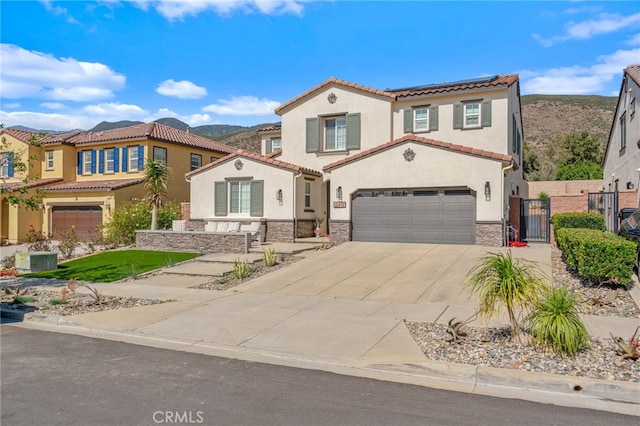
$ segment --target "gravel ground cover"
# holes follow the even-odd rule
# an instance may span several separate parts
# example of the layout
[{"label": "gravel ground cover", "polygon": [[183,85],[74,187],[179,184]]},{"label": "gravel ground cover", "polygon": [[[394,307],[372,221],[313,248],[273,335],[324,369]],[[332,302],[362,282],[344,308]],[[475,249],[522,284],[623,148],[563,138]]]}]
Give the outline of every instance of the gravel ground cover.
[{"label": "gravel ground cover", "polygon": [[144,299],[128,297],[118,297],[105,295],[101,295],[99,302],[95,302],[94,297],[88,294],[82,293],[71,293],[66,296],[66,303],[60,303],[61,295],[60,291],[47,290],[40,288],[28,288],[22,295],[32,297],[34,300],[23,304],[19,303],[12,303],[14,297],[3,292],[0,302],[0,308],[18,310],[29,312],[38,311],[47,315],[56,315],[65,316],[119,309],[150,305],[169,302],[168,300],[150,299]]},{"label": "gravel ground cover", "polygon": [[287,255],[279,255],[278,263],[270,267],[265,266],[262,261],[251,264],[250,267],[251,272],[249,276],[243,279],[239,279],[235,278],[230,274],[220,278],[214,278],[205,283],[190,288],[213,290],[222,291],[230,289],[266,274],[270,273],[303,259],[301,256]]},{"label": "gravel ground cover", "polygon": [[[508,329],[467,326],[463,328],[468,334],[461,343],[450,343],[446,325],[442,324],[414,322],[406,322],[407,328],[428,359],[474,365],[517,369],[538,372],[588,377],[598,379],[640,382],[640,361],[626,360],[616,354],[617,347],[611,338],[591,338],[592,346],[590,351],[582,351],[574,358],[558,355],[553,352],[545,351],[526,342],[518,343],[510,337]],[[590,285],[579,278],[568,269],[558,249],[552,248],[552,271],[554,284],[566,285],[578,292],[582,301],[582,312],[588,314],[640,318],[640,310],[628,292],[622,288],[601,287]],[[625,340],[632,336],[622,336]]]}]

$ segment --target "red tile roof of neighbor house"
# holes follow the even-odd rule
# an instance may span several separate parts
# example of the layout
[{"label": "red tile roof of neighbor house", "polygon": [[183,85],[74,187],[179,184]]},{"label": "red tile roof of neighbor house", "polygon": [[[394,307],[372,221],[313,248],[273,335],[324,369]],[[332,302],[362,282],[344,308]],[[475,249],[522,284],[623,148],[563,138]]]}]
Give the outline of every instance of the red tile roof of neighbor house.
[{"label": "red tile roof of neighbor house", "polygon": [[0,130],[0,135],[5,134],[7,134],[12,136],[21,141],[25,142],[29,142],[30,137],[34,136],[38,137],[38,133],[31,132],[17,129],[9,128],[4,128]]},{"label": "red tile roof of neighbor house", "polygon": [[271,158],[277,157],[278,156],[282,154],[282,149],[278,149],[266,155],[266,157]]},{"label": "red tile roof of neighbor house", "polygon": [[640,64],[636,64],[638,65],[630,65],[626,67],[624,71],[630,78],[634,80],[636,84],[640,86]]},{"label": "red tile roof of neighbor house", "polygon": [[74,181],[62,183],[58,185],[54,185],[47,188],[47,191],[52,192],[79,192],[102,191],[106,191],[115,190],[144,182],[144,178],[135,178],[133,179],[96,180],[94,181]]},{"label": "red tile roof of neighbor house", "polygon": [[282,130],[281,125],[282,124],[276,124],[266,127],[262,128],[258,130],[258,133],[263,133],[278,132]]},{"label": "red tile roof of neighbor house", "polygon": [[[228,154],[234,151],[234,148],[224,144],[210,140],[204,137],[173,128],[156,122],[131,126],[99,132],[86,132],[74,131],[66,133],[54,135],[49,135],[44,138],[44,142],[48,144],[64,143],[76,146],[80,146],[132,140],[140,140],[151,139],[209,150]],[[3,129],[3,131],[11,131],[14,136],[26,142],[34,133],[30,132],[20,131],[13,129]]]},{"label": "red tile roof of neighbor house", "polygon": [[21,181],[17,182],[4,182],[0,181],[0,188],[6,189],[10,191],[25,188],[33,188],[47,185],[62,181],[64,179],[60,177],[55,178],[51,178],[37,179],[30,180],[26,183]]},{"label": "red tile roof of neighbor house", "polygon": [[406,143],[411,142],[428,146],[467,154],[493,160],[508,162],[512,162],[512,156],[464,146],[411,135],[406,135],[401,138],[391,141],[373,148],[324,166],[323,170],[327,172],[350,163],[400,145]]},{"label": "red tile roof of neighbor house", "polygon": [[330,84],[335,84],[363,91],[369,93],[390,98],[392,100],[396,100],[403,97],[442,93],[493,87],[510,86],[518,81],[518,74],[512,74],[510,75],[502,75],[465,81],[435,84],[423,86],[418,86],[399,89],[391,89],[379,90],[360,85],[332,77],[320,84],[287,102],[275,109],[275,114],[281,114],[283,110]]},{"label": "red tile roof of neighbor house", "polygon": [[250,151],[238,149],[235,152],[215,161],[190,172],[185,175],[186,179],[196,174],[200,173],[223,163],[225,163],[237,157],[240,157],[255,160],[262,163],[289,170],[295,172],[297,172],[309,175],[322,176],[321,172],[310,169],[290,163],[281,161],[274,158]]}]

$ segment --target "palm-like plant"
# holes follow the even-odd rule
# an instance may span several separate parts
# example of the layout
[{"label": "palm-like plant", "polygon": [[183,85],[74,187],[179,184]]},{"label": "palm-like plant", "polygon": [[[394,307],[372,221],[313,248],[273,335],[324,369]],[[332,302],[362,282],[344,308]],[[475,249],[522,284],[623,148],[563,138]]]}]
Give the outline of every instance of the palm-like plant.
[{"label": "palm-like plant", "polygon": [[533,307],[546,287],[543,274],[538,271],[535,262],[522,259],[513,259],[510,249],[506,254],[500,253],[490,253],[481,258],[478,262],[468,273],[469,280],[466,285],[470,290],[472,295],[478,294],[480,301],[479,312],[480,316],[487,318],[494,316],[499,310],[499,303],[503,304],[506,308],[511,326],[512,336],[520,336],[520,330],[516,313],[516,308],[527,309]]},{"label": "palm-like plant", "polygon": [[533,341],[545,347],[549,347],[558,353],[565,353],[571,356],[575,356],[579,350],[590,347],[590,340],[588,332],[578,313],[578,301],[574,293],[565,287],[554,287],[547,290],[544,296],[532,311],[524,320],[523,324],[529,328]]},{"label": "palm-like plant", "polygon": [[158,209],[161,207],[163,199],[166,193],[169,171],[165,162],[148,159],[144,166],[145,184],[145,188],[148,192],[147,199],[152,208],[151,230],[157,229]]}]

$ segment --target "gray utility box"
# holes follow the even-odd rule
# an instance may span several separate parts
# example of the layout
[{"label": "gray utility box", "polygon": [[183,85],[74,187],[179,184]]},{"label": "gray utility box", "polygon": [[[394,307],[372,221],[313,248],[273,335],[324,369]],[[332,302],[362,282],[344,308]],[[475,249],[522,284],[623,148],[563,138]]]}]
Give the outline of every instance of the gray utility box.
[{"label": "gray utility box", "polygon": [[15,252],[15,266],[18,271],[22,273],[38,272],[57,269],[57,253],[53,252]]}]

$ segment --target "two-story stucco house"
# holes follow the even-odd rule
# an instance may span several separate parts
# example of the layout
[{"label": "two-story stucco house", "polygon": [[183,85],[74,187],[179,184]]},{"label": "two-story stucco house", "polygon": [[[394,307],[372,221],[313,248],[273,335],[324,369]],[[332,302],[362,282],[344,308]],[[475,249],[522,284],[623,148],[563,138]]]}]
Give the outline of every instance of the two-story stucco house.
[{"label": "two-story stucco house", "polygon": [[[74,226],[77,234],[85,237],[98,226],[107,222],[112,212],[121,202],[144,198],[146,194],[144,187],[144,162],[148,159],[160,160],[166,163],[170,172],[166,199],[181,202],[189,201],[189,185],[184,179],[185,174],[234,151],[229,146],[157,123],[149,123],[101,132],[73,132],[43,137],[41,145],[31,146],[28,142],[33,133],[12,129],[3,129],[0,133],[5,142],[6,152],[0,154],[23,153],[23,159],[28,154],[37,158],[28,172],[30,187],[42,189],[44,193],[40,210],[32,211],[9,204],[5,193],[1,201],[0,220],[1,225],[0,232],[11,242],[23,241],[31,224],[37,230],[58,236],[61,231]],[[8,187],[20,185],[24,175],[14,171],[8,165],[1,170],[3,183]]]},{"label": "two-story stucco house", "polygon": [[637,195],[637,191],[640,184],[640,121],[636,112],[636,99],[640,94],[640,65],[629,65],[624,71],[616,109],[603,162],[603,182],[605,191],[635,190],[636,194],[635,205],[631,206],[619,206],[622,207],[640,207],[640,201]]},{"label": "two-story stucco house", "polygon": [[280,127],[262,129],[262,154],[238,151],[186,175],[191,185],[191,221],[261,220],[267,240],[288,241],[314,235],[315,219],[321,220],[321,234],[329,233],[334,241],[376,241],[502,245],[510,195],[527,195],[522,173],[522,130],[518,75],[503,75],[463,81],[407,88],[379,90],[331,78],[275,109],[282,119]]}]

